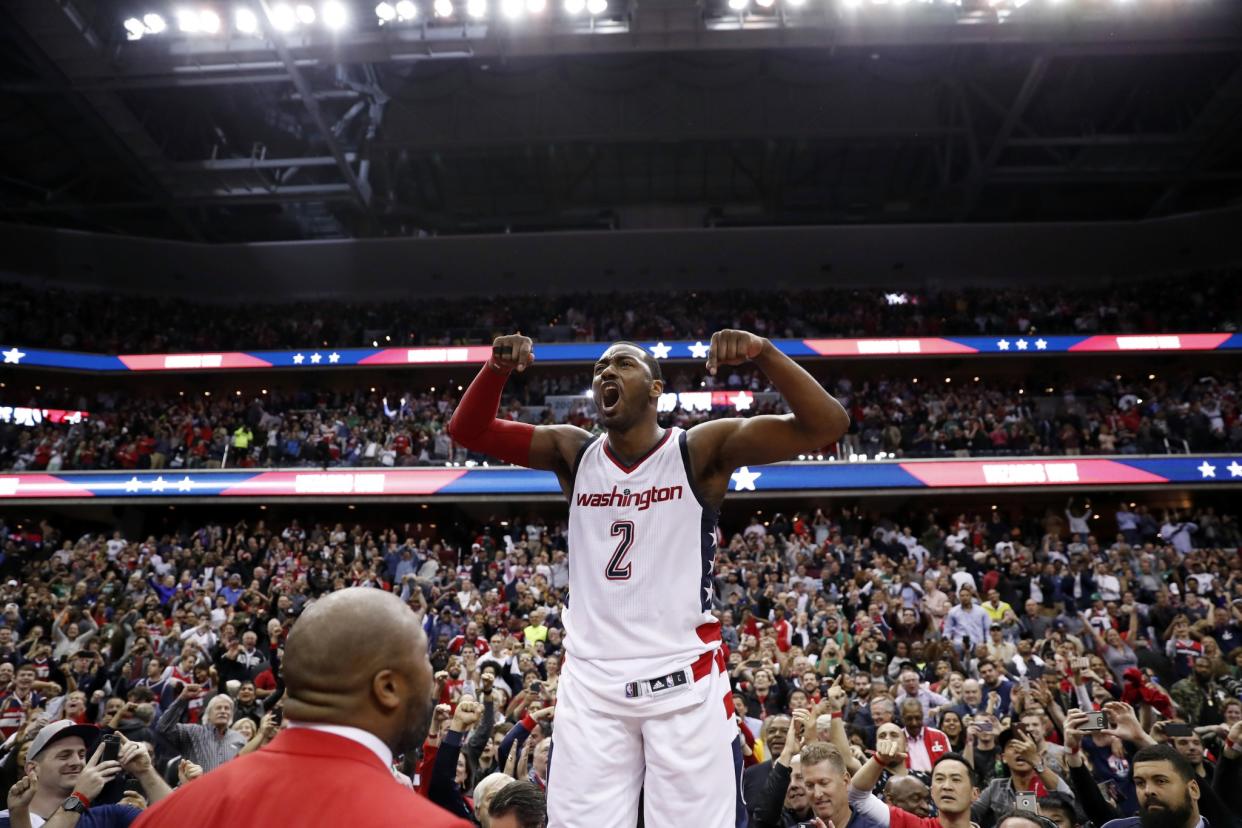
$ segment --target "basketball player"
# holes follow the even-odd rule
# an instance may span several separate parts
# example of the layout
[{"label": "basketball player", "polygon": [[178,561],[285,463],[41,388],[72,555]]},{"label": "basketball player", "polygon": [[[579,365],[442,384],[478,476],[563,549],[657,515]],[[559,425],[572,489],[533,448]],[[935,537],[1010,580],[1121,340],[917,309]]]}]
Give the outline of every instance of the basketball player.
[{"label": "basketball player", "polygon": [[659,363],[641,347],[624,341],[611,345],[595,364],[592,391],[604,433],[601,438],[572,425],[534,426],[495,418],[504,384],[511,370],[524,371],[535,358],[531,339],[519,334],[496,338],[491,359],[467,389],[448,427],[455,442],[515,464],[555,472],[570,506],[568,606],[563,615],[566,656],[559,683],[548,802],[550,828],[635,828],[642,789],[645,825],[727,828],[747,822],[739,794],[741,760],[719,625],[710,612],[717,515],[735,468],[784,460],[835,443],[848,429],[848,413],[816,380],[764,338],[743,331],[723,330],[712,335],[707,370],[753,361],[785,397],[792,414],[713,420],[687,430],[658,427],[657,402],[664,389]]}]

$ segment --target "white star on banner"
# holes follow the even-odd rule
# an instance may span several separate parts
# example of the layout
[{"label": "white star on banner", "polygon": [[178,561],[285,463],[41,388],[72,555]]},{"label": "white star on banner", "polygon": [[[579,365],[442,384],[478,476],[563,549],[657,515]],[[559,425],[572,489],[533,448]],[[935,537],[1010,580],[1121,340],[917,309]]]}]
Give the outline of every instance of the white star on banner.
[{"label": "white star on banner", "polygon": [[319,353],[315,353],[310,357],[311,363],[317,364],[322,361],[322,357]]},{"label": "white star on banner", "polygon": [[131,493],[139,491],[141,486],[140,482],[136,476],[133,476],[125,485],[125,491]]},{"label": "white star on banner", "polygon": [[735,491],[741,491],[745,490],[756,491],[755,482],[763,473],[751,472],[747,466],[743,466],[736,471],[731,476]]},{"label": "white star on banner", "polygon": [[696,359],[706,359],[710,351],[710,345],[703,344],[700,340],[693,345],[688,346],[692,357]]},{"label": "white star on banner", "polygon": [[657,344],[649,349],[654,357],[658,359],[667,359],[671,350],[671,347],[666,345],[662,342],[658,342]]},{"label": "white star on banner", "polygon": [[340,357],[339,353],[333,352],[328,358],[330,363],[335,364],[340,361]]},{"label": "white star on banner", "polygon": [[1237,460],[1233,460],[1227,468],[1230,473],[1231,477],[1242,477],[1242,465],[1239,464]]},{"label": "white star on banner", "polygon": [[1016,343],[1018,350],[1023,351],[1027,350],[1028,342],[1024,339],[1019,339]]},{"label": "white star on banner", "polygon": [[194,488],[194,484],[190,477],[186,476],[177,484],[178,491],[186,492],[190,491]]},{"label": "white star on banner", "polygon": [[293,362],[298,365],[300,365],[304,362],[305,358],[303,354],[297,352],[292,358]]},{"label": "white star on banner", "polygon": [[22,352],[15,346],[6,351],[3,352],[4,360],[4,364],[20,364],[20,360],[26,356],[26,353]]},{"label": "white star on banner", "polygon": [[1005,351],[1009,350],[1009,343],[1006,339],[1002,339],[997,341],[997,346],[999,350]]},{"label": "white star on banner", "polygon": [[1206,460],[1196,469],[1200,472],[1202,477],[1206,478],[1210,477],[1215,478],[1215,473],[1216,467],[1210,464]]},{"label": "white star on banner", "polygon": [[747,391],[743,390],[734,395],[729,398],[730,403],[734,406],[737,411],[744,411],[750,408],[754,398]]},{"label": "white star on banner", "polygon": [[151,485],[152,492],[162,492],[165,490],[167,483],[163,477],[159,476]]},{"label": "white star on banner", "polygon": [[1048,343],[1043,339],[1041,338],[1035,341],[1036,349],[1041,351],[1046,349]]}]

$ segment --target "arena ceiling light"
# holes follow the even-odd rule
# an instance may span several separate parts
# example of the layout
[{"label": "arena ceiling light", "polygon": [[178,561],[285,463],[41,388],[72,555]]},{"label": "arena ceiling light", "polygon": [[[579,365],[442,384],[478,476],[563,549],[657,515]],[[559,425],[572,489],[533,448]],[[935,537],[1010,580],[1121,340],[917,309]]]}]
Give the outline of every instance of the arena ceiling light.
[{"label": "arena ceiling light", "polygon": [[198,11],[190,9],[178,9],[175,13],[178,28],[182,33],[191,34],[197,34],[200,30],[200,20]]},{"label": "arena ceiling light", "polygon": [[487,5],[487,0],[467,0],[466,9],[468,16],[474,19],[482,19],[486,17],[488,8]]},{"label": "arena ceiling light", "polygon": [[500,0],[500,11],[503,16],[510,19],[515,19],[521,16],[524,10],[524,0]]},{"label": "arena ceiling light", "polygon": [[565,0],[563,7],[566,13],[572,16],[580,15],[586,10],[586,0]]},{"label": "arena ceiling light", "polygon": [[348,11],[343,3],[338,0],[326,0],[321,7],[321,14],[324,25],[331,30],[341,30],[348,24],[349,18]]},{"label": "arena ceiling light", "polygon": [[199,22],[201,31],[208,34],[215,34],[219,32],[221,28],[221,21],[219,15],[214,11],[210,9],[205,9],[199,13]]},{"label": "arena ceiling light", "polygon": [[269,19],[272,25],[277,31],[286,32],[291,30],[297,25],[298,19],[293,7],[286,3],[277,3],[268,10]]},{"label": "arena ceiling light", "polygon": [[168,23],[159,15],[153,12],[149,14],[142,15],[142,27],[146,29],[146,33],[155,35],[159,34],[168,28]]},{"label": "arena ceiling light", "polygon": [[417,18],[418,14],[418,8],[412,0],[400,0],[396,3],[395,10],[400,21],[411,21]]},{"label": "arena ceiling light", "polygon": [[306,4],[300,4],[295,7],[295,12],[298,22],[304,25],[310,25],[314,23],[317,17],[315,9],[311,6]]},{"label": "arena ceiling light", "polygon": [[589,14],[593,16],[598,16],[604,14],[608,8],[608,4],[607,0],[587,0],[587,4],[586,7]]},{"label": "arena ceiling light", "polygon": [[396,8],[391,4],[387,2],[381,2],[375,6],[375,13],[377,18],[382,24],[394,21],[397,16]]},{"label": "arena ceiling light", "polygon": [[534,14],[541,14],[546,11],[547,5],[547,0],[526,0],[526,8],[529,13]]},{"label": "arena ceiling light", "polygon": [[452,0],[434,0],[433,10],[436,16],[442,18],[448,18],[453,16],[455,10]]},{"label": "arena ceiling light", "polygon": [[775,0],[756,0],[756,4],[760,7],[765,9],[770,8],[774,5]]},{"label": "arena ceiling light", "polygon": [[250,9],[245,7],[240,7],[236,9],[234,16],[234,24],[235,30],[239,33],[247,35],[252,35],[258,33],[259,29],[259,24],[258,19],[254,12]]},{"label": "arena ceiling light", "polygon": [[127,39],[131,41],[140,40],[146,33],[145,26],[141,20],[137,18],[128,18],[123,22],[123,26],[126,32]]}]

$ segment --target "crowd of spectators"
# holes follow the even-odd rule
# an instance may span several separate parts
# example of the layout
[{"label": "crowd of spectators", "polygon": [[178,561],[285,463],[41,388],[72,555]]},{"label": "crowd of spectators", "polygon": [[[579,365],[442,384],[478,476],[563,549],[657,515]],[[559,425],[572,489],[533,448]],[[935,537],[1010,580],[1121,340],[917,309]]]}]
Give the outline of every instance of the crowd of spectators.
[{"label": "crowd of spectators", "polygon": [[[73,397],[66,404],[89,414],[81,423],[0,424],[0,469],[17,471],[184,469],[306,466],[339,467],[432,465],[482,459],[455,445],[444,428],[460,395],[453,387],[430,391],[369,389],[360,385],[354,392],[274,389],[254,399],[236,395],[156,397],[100,393],[95,398]],[[875,377],[829,380],[833,392],[851,414],[851,428],[839,446],[824,448],[837,455],[910,457],[1152,454],[1242,451],[1242,377],[1201,373],[1128,379],[1115,376],[1073,376],[1056,379],[1057,386],[991,377],[945,384],[941,378]],[[545,405],[549,397],[581,395],[591,382],[587,375],[550,371],[515,384],[504,408],[508,417],[538,424],[565,421],[597,431],[594,404],[588,398],[561,410]],[[715,379],[678,367],[669,372],[668,389],[677,392],[722,388],[771,393],[760,372],[737,368]],[[686,427],[716,417],[786,412],[783,400],[750,397],[741,412],[730,404],[699,411],[679,405],[661,415],[662,424]]]},{"label": "crowd of spectators", "polygon": [[[1141,505],[1102,521],[1087,504],[1015,514],[871,513],[850,507],[755,517],[719,533],[712,608],[721,621],[753,824],[789,826],[813,818],[844,825],[845,782],[854,774],[850,803],[877,815],[867,790],[924,817],[931,809],[926,781],[942,754],[958,755],[984,791],[968,815],[983,828],[994,827],[1028,790],[1064,816],[1063,828],[1147,807],[1135,794],[1136,750],[1158,741],[1175,747],[1203,791],[1236,792],[1242,734],[1242,566],[1238,517],[1205,508],[1155,521]],[[89,783],[99,802],[115,802],[112,825],[126,825],[141,805],[269,741],[281,726],[281,645],[300,612],[326,592],[357,585],[395,592],[424,619],[439,702],[427,744],[396,762],[395,776],[450,811],[488,826],[487,803],[517,778],[540,790],[559,769],[550,755],[568,579],[566,521],[533,515],[464,525],[415,523],[387,526],[211,524],[155,536],[67,535],[51,524],[0,526],[0,773],[12,809],[46,809],[53,795],[31,795],[22,770],[38,767],[40,790]],[[114,776],[127,772],[108,800],[101,773],[84,764],[91,744],[69,758],[42,750],[56,729],[92,723],[125,738]],[[1230,816],[1205,795],[1199,802],[1214,828],[1230,827]],[[502,799],[535,810],[529,786]],[[935,802],[948,827],[952,795]],[[821,763],[841,773],[821,779]]]},{"label": "crowd of spectators", "polygon": [[278,349],[490,343],[496,335],[521,330],[543,341],[593,341],[705,338],[721,328],[741,328],[774,338],[973,335],[1028,333],[1073,334],[1181,331],[1236,331],[1242,321],[1242,305],[1230,274],[1213,274],[1091,287],[976,288],[905,293],[876,289],[772,290],[692,292],[676,291],[452,298],[426,297],[369,303],[325,301],[268,305],[242,302],[208,305],[166,298],[35,289],[7,284],[0,314],[0,343],[112,354],[184,351]]}]

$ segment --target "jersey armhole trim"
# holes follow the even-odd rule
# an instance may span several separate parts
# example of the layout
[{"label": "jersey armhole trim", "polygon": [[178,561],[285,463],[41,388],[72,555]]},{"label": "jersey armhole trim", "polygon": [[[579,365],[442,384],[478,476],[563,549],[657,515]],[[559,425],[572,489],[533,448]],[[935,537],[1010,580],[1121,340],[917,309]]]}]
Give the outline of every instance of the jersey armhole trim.
[{"label": "jersey armhole trim", "polygon": [[710,515],[715,516],[716,512],[705,500],[693,472],[692,464],[689,456],[688,441],[688,431],[682,430],[678,437],[680,451],[686,477],[690,488],[701,508]]},{"label": "jersey armhole trim", "polygon": [[576,481],[576,474],[583,457],[590,446],[599,439],[599,434],[592,436],[581,446],[576,455],[571,468],[571,481]]}]

